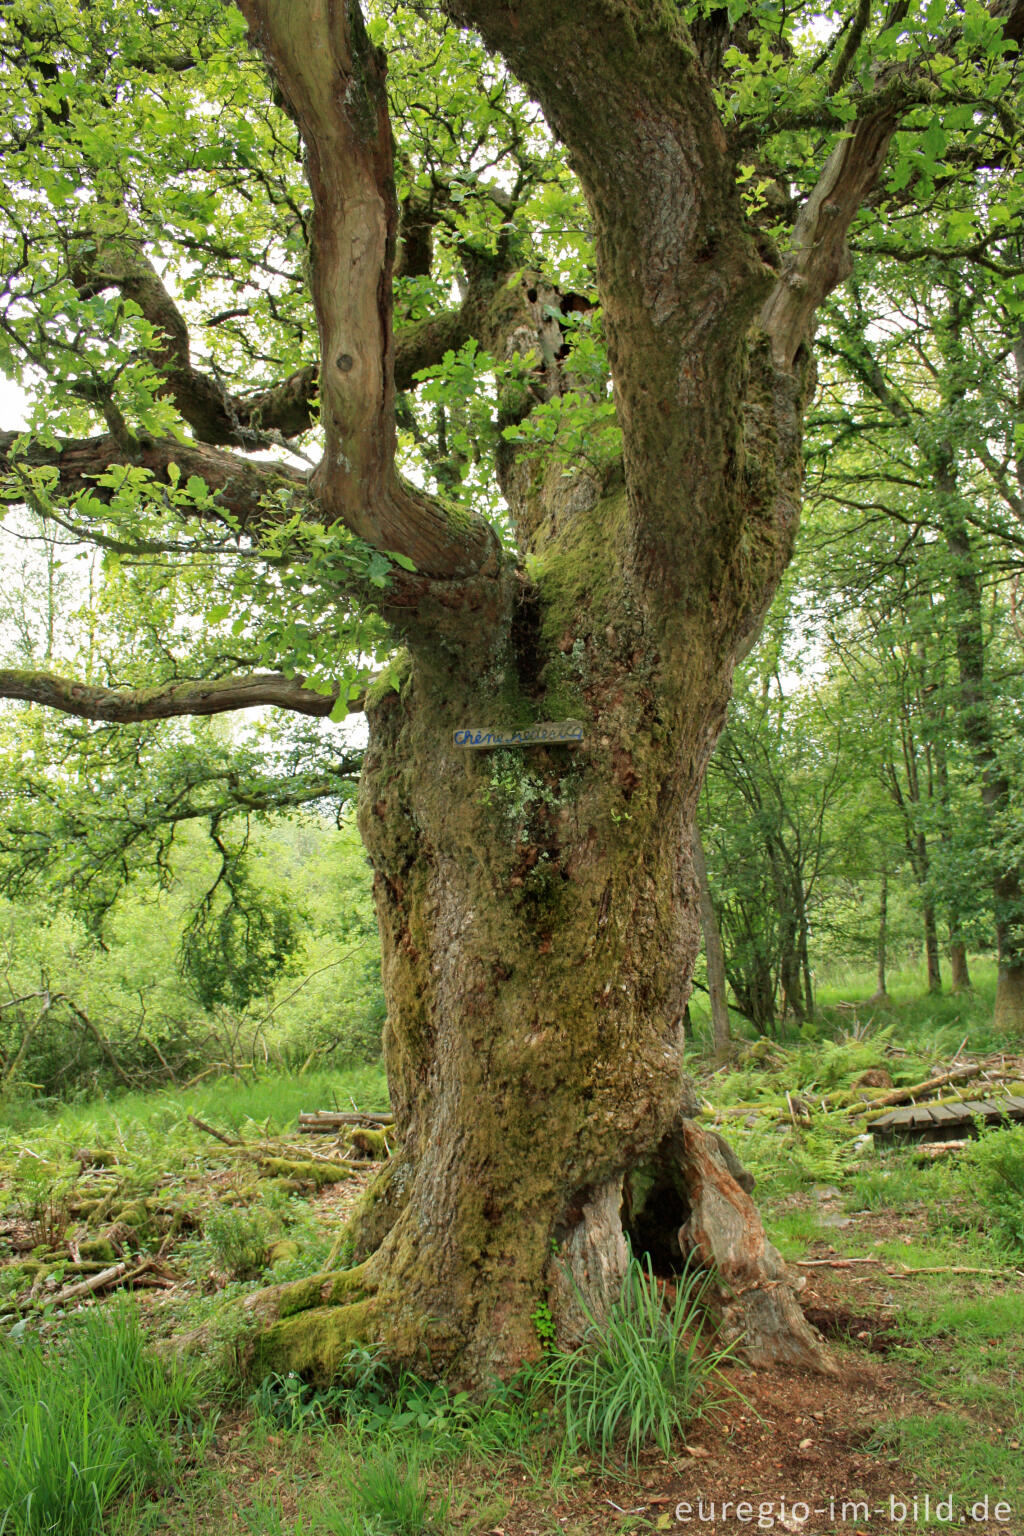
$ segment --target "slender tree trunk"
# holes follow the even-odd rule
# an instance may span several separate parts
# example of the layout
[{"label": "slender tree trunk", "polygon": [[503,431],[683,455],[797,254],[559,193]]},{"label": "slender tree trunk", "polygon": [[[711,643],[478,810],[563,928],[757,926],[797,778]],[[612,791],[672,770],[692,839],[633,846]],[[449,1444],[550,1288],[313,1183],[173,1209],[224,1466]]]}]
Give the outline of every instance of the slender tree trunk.
[{"label": "slender tree trunk", "polygon": [[966,945],[961,938],[951,937],[949,945],[949,955],[951,971],[951,992],[957,994],[972,991],[972,984],[969,971]]},{"label": "slender tree trunk", "polygon": [[926,836],[919,830],[914,837],[913,860],[922,894],[922,918],[928,994],[941,994],[942,988],[939,939],[935,906],[929,887],[930,863]]},{"label": "slender tree trunk", "polygon": [[887,1006],[890,1001],[887,991],[886,969],[887,965],[888,870],[883,868],[880,879],[878,940],[877,947],[877,980],[876,991],[870,1001],[880,1006]]},{"label": "slender tree trunk", "polygon": [[940,995],[942,991],[940,952],[936,914],[934,905],[930,898],[926,898],[923,904],[922,917],[924,932],[924,943],[927,977],[927,990],[930,995]]},{"label": "slender tree trunk", "polygon": [[724,955],[720,930],[710,891],[706,861],[699,824],[694,820],[693,828],[692,859],[694,871],[698,884],[701,926],[705,951],[715,1059],[722,1061],[729,1059],[733,1049],[726,993],[726,977]]},{"label": "slender tree trunk", "polygon": [[[953,565],[953,591],[961,726],[979,774],[981,801],[991,831],[996,835],[1010,802],[1010,783],[999,754],[986,663],[986,643],[981,584],[970,531],[960,500],[955,457],[951,444],[940,443],[934,459],[936,485],[943,534]],[[998,973],[994,1018],[998,1027],[1009,1034],[1024,1031],[1024,889],[1020,861],[1006,854],[993,882]],[[939,332],[953,384],[949,406],[959,404],[962,309],[959,295],[953,304],[947,325]]]},{"label": "slender tree trunk", "polygon": [[805,894],[801,885],[798,902],[798,928],[797,943],[799,966],[803,984],[804,1004],[804,1018],[811,1020],[814,1015],[814,1001],[813,980],[809,957],[809,925],[806,906]]}]

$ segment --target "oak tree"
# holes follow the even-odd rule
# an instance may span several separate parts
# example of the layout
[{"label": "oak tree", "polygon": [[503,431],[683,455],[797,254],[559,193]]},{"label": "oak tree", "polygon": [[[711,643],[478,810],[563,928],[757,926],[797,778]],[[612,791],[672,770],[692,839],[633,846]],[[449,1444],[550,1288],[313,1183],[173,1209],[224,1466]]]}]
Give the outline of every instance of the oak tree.
[{"label": "oak tree", "polygon": [[[11,500],[103,547],[110,563],[155,596],[168,570],[191,572],[194,617],[143,672],[77,677],[30,668],[0,673],[0,693],[99,721],[135,721],[270,705],[321,717],[363,704],[370,729],[360,788],[360,826],[374,869],[388,1010],[385,1050],[400,1146],[346,1233],[348,1267],[261,1296],[263,1364],[329,1375],[353,1340],[380,1339],[396,1357],[478,1380],[537,1352],[533,1313],[544,1303],[571,1337],[581,1291],[600,1309],[623,1273],[627,1237],[671,1265],[691,1250],[713,1268],[749,1355],[824,1363],[729,1153],[693,1121],[681,1025],[700,925],[690,830],[703,773],[724,718],[734,663],[751,644],[790,554],[800,503],[803,417],[814,386],[815,313],[847,273],[851,226],[932,194],[937,176],[1009,164],[1024,3],[749,4],[744,0],[461,0],[361,14],[356,0],[243,0],[241,14],[201,0],[171,0],[133,11],[114,0],[4,5],[7,195],[1,360],[36,396],[29,429],[0,435]],[[453,744],[456,726],[517,726],[569,717],[583,722],[583,743],[473,753]],[[365,687],[374,657],[400,644],[386,676]]]}]

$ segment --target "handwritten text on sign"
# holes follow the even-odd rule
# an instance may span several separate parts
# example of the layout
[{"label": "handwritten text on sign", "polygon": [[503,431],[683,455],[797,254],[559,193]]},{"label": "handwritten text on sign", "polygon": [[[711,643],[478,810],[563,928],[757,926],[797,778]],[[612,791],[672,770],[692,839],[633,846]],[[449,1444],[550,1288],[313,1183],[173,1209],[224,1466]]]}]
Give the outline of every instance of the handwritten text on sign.
[{"label": "handwritten text on sign", "polygon": [[518,747],[535,745],[578,744],[583,741],[584,729],[580,721],[569,721],[538,723],[528,726],[508,729],[488,728],[463,728],[454,731],[454,743],[456,747],[477,748]]}]

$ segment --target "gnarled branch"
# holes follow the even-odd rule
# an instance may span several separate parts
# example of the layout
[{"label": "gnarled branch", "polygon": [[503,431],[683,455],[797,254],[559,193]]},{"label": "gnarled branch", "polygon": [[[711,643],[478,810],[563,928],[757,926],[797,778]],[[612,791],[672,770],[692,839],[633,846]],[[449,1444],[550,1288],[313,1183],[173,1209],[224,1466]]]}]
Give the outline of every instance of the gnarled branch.
[{"label": "gnarled branch", "polygon": [[202,443],[165,438],[142,437],[128,444],[110,435],[84,439],[63,439],[54,446],[38,442],[25,442],[22,433],[0,430],[0,471],[20,464],[30,467],[46,465],[57,468],[59,494],[69,497],[86,490],[97,491],[97,477],[120,465],[134,464],[150,470],[160,480],[167,483],[170,466],[175,464],[183,477],[198,476],[215,495],[219,507],[232,516],[241,530],[252,529],[262,521],[261,503],[268,494],[284,488],[303,492],[307,486],[307,474],[285,463],[252,460]]},{"label": "gnarled branch", "polygon": [[482,519],[452,517],[440,503],[400,480],[395,471],[394,358],[391,291],[398,217],[383,55],[371,44],[355,0],[327,8],[315,0],[241,0],[253,40],[265,56],[304,142],[313,206],[311,285],[320,338],[320,396],[326,452],[311,480],[325,522],[340,521],[375,548],[405,553],[425,576],[447,580],[497,572],[499,551],[495,534]]},{"label": "gnarled branch", "polygon": [[[185,716],[207,716],[259,706],[272,706],[314,717],[326,717],[334,708],[339,692],[320,693],[306,686],[303,679],[274,673],[174,682],[150,688],[110,688],[84,683],[42,670],[0,669],[0,698],[31,702],[85,719],[113,723],[133,723]],[[351,712],[358,712],[363,707],[361,698],[348,705]]]}]

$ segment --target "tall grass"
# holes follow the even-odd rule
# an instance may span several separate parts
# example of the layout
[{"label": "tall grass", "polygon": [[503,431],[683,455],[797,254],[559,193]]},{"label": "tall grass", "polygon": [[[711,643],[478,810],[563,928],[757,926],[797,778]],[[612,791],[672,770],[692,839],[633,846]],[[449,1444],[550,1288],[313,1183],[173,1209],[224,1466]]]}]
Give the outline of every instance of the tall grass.
[{"label": "tall grass", "polygon": [[653,1442],[667,1455],[675,1438],[707,1407],[709,1381],[731,1351],[704,1347],[701,1301],[708,1280],[697,1272],[685,1272],[679,1277],[674,1301],[667,1307],[649,1261],[630,1260],[619,1297],[603,1320],[597,1320],[580,1294],[576,1294],[589,1326],[579,1351],[555,1354],[539,1378],[552,1392],[564,1422],[568,1444],[599,1451],[603,1461],[621,1436],[625,1461],[636,1465],[641,1448]]},{"label": "tall grass", "polygon": [[145,1342],[136,1312],[125,1304],[87,1313],[80,1321],[66,1325],[63,1335],[45,1346],[37,1337],[0,1341],[0,1534],[15,1536],[97,1536],[106,1512],[119,1497],[169,1480],[191,1429],[190,1416],[196,1412],[199,1388],[196,1374],[158,1360]]}]

